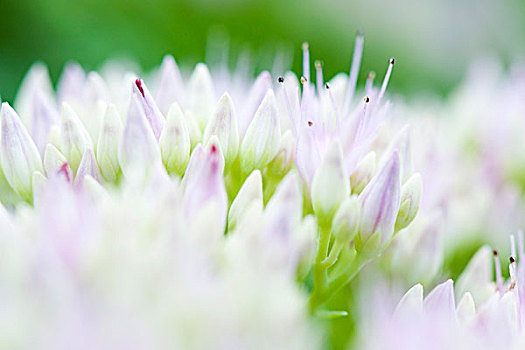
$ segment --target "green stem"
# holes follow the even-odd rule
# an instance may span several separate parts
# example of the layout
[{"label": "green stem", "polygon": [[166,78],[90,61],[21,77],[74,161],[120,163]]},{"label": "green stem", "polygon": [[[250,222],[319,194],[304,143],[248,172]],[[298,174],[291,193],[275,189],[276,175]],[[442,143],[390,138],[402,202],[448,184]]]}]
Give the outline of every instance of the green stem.
[{"label": "green stem", "polygon": [[329,225],[321,225],[320,227],[319,244],[317,253],[313,267],[314,282],[314,286],[310,300],[311,311],[313,311],[320,305],[317,299],[323,294],[328,286],[328,276],[327,269],[322,263],[326,258],[328,254],[329,245],[330,239],[330,232],[331,230]]}]

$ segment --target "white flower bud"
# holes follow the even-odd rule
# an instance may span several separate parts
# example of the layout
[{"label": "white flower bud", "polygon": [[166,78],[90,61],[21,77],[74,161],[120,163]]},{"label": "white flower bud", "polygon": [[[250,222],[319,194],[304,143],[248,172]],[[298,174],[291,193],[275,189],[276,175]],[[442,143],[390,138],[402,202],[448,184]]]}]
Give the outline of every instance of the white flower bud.
[{"label": "white flower bud", "polygon": [[160,81],[157,88],[156,101],[161,112],[165,115],[167,115],[171,106],[174,102],[184,100],[184,92],[183,85],[179,69],[175,60],[172,55],[166,55],[163,59],[161,66]]},{"label": "white flower bud", "polygon": [[74,172],[76,172],[81,159],[86,149],[92,147],[92,143],[91,138],[74,111],[67,103],[63,103],[62,108],[62,119],[60,137],[60,149],[67,159]]},{"label": "white flower bud", "polygon": [[395,227],[396,231],[403,229],[411,223],[417,214],[421,200],[422,192],[423,188],[421,175],[417,173],[410,177],[402,187],[401,190],[401,195],[400,206],[396,221]]},{"label": "white flower bud", "polygon": [[275,176],[280,177],[284,176],[291,168],[293,164],[293,160],[295,149],[295,142],[293,134],[291,130],[288,130],[282,135],[278,153],[270,163],[267,168],[268,174]]},{"label": "white flower bud", "polygon": [[248,176],[231,205],[228,216],[228,231],[232,231],[236,227],[237,223],[244,214],[248,207],[254,203],[255,203],[259,206],[261,211],[263,207],[263,191],[262,176],[260,171],[256,169]]},{"label": "white flower bud", "polygon": [[125,176],[130,176],[134,173],[145,175],[149,174],[157,162],[161,162],[161,155],[155,137],[142,109],[138,107],[139,103],[136,96],[132,94],[131,102],[119,147],[118,154],[119,163]]},{"label": "white flower bud", "polygon": [[37,148],[26,129],[15,112],[8,103],[3,103],[0,115],[2,132],[0,152],[0,160],[5,177],[10,186],[25,200],[30,201],[32,197],[32,175],[34,171],[38,171],[43,172],[41,158]]},{"label": "white flower bud", "polygon": [[256,112],[253,120],[249,126],[244,137],[240,152],[241,169],[246,173],[250,173],[253,169],[262,169],[274,158],[278,151],[281,137],[280,125],[277,113],[277,108],[273,90],[268,90],[264,98]]},{"label": "white flower bud", "polygon": [[365,187],[370,181],[374,175],[376,170],[376,154],[372,151],[367,154],[358,164],[355,171],[352,174],[350,178],[352,190],[352,193],[356,194],[360,194]]},{"label": "white flower bud", "polygon": [[123,130],[123,126],[118,112],[115,105],[110,104],[106,111],[99,136],[97,147],[97,160],[104,179],[110,182],[115,182],[120,171],[120,167],[118,157],[118,149]]},{"label": "white flower bud", "polygon": [[189,82],[189,109],[197,120],[200,130],[204,130],[204,129],[213,115],[216,98],[211,76],[207,66],[202,63],[197,64]]},{"label": "white flower bud", "polygon": [[395,151],[386,163],[365,188],[362,192],[359,197],[362,204],[362,213],[359,230],[359,234],[360,242],[364,245],[373,234],[378,233],[380,237],[379,244],[383,245],[387,243],[391,237],[394,231],[394,227],[400,204],[400,172],[399,157],[397,151]]},{"label": "white flower bud", "polygon": [[326,224],[330,222],[340,205],[350,194],[350,184],[348,178],[345,176],[342,152],[340,142],[336,141],[330,145],[323,158],[320,165],[315,174],[312,183],[311,193],[313,209],[321,224]]},{"label": "white flower bud", "polygon": [[169,174],[174,173],[181,176],[184,172],[188,163],[190,152],[190,138],[184,116],[178,104],[179,103],[173,103],[169,110],[166,123],[159,140],[162,160]]},{"label": "white flower bud", "polygon": [[81,186],[85,177],[88,176],[92,177],[95,181],[102,182],[102,178],[100,172],[94,153],[91,149],[87,148],[83,156],[76,175],[75,180],[75,186]]},{"label": "white flower bud", "polygon": [[55,146],[51,144],[47,144],[45,150],[43,163],[45,172],[48,176],[52,176],[58,174],[61,170],[64,164],[69,163],[65,157]]},{"label": "white flower bud", "polygon": [[350,242],[358,232],[361,210],[361,205],[357,196],[352,196],[352,197],[345,199],[343,203],[341,204],[334,217],[332,225],[332,233],[336,241],[342,242],[344,244]]},{"label": "white flower bud", "polygon": [[232,99],[228,93],[224,93],[220,99],[216,111],[206,127],[204,135],[204,144],[207,144],[211,136],[215,135],[218,139],[226,162],[226,168],[228,168],[237,156],[239,145],[239,136],[237,124],[237,119]]},{"label": "white flower bud", "polygon": [[329,256],[321,263],[326,267],[330,267],[335,263],[343,248],[354,238],[358,231],[361,212],[361,204],[357,196],[353,196],[345,199],[340,206],[335,215],[332,224],[332,230],[331,232],[335,240],[330,251]]}]

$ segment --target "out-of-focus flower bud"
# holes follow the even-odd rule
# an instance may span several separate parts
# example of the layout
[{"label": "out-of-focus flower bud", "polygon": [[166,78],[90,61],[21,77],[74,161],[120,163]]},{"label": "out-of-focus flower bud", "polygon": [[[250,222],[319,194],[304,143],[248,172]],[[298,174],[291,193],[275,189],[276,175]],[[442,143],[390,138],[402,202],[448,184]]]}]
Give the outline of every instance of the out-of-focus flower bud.
[{"label": "out-of-focus flower bud", "polygon": [[268,174],[275,176],[280,177],[284,176],[291,168],[293,163],[293,157],[295,149],[295,145],[294,138],[293,134],[291,130],[287,130],[281,137],[280,145],[277,154],[267,167]]},{"label": "out-of-focus flower bud", "polygon": [[132,95],[131,102],[118,151],[118,157],[121,168],[125,176],[130,176],[135,172],[147,175],[161,159],[159,148],[152,130],[147,121],[143,111],[139,105],[140,103],[135,95]]},{"label": "out-of-focus flower bud", "polygon": [[397,149],[399,151],[400,163],[400,170],[401,182],[405,183],[412,174],[412,157],[411,153],[410,132],[410,125],[405,125],[394,138],[389,145],[387,149],[384,153],[382,158],[379,164],[381,165],[385,164],[388,160],[388,158],[393,151]]},{"label": "out-of-focus flower bud", "polygon": [[94,153],[89,147],[84,153],[75,178],[75,186],[82,186],[83,181],[86,176],[89,176],[101,183],[102,179],[100,172]]},{"label": "out-of-focus flower bud", "polygon": [[244,135],[257,109],[261,103],[268,90],[272,87],[270,73],[267,71],[262,71],[259,75],[255,81],[249,93],[245,104],[239,119],[238,123],[240,135]]},{"label": "out-of-focus flower bud", "polygon": [[302,222],[296,230],[294,230],[294,234],[297,248],[298,257],[297,274],[299,278],[305,278],[309,272],[314,261],[317,245],[317,240],[318,232],[317,223],[314,215],[309,215],[304,218]]},{"label": "out-of-focus flower bud", "polygon": [[49,97],[42,93],[41,91],[37,90],[34,94],[32,108],[32,112],[30,129],[30,133],[40,153],[43,154],[51,128],[59,123],[60,117],[53,102],[51,101]]},{"label": "out-of-focus flower bud", "polygon": [[120,169],[118,157],[118,149],[123,130],[123,126],[118,112],[115,105],[110,104],[107,109],[104,118],[97,145],[97,160],[102,174],[105,180],[111,182],[116,182]]},{"label": "out-of-focus flower bud", "polygon": [[265,209],[265,214],[269,217],[278,216],[281,212],[286,211],[290,222],[292,226],[296,224],[301,220],[303,212],[302,210],[303,206],[303,198],[298,176],[293,170],[287,174],[278,185],[273,195],[268,202]]},{"label": "out-of-focus flower bud", "polygon": [[360,243],[364,245],[369,238],[375,233],[379,234],[379,243],[381,246],[388,242],[394,232],[394,227],[400,204],[400,169],[398,152],[394,151],[389,159],[365,188],[359,196],[362,206],[359,234]]},{"label": "out-of-focus flower bud", "polygon": [[145,84],[142,80],[138,78],[133,82],[132,87],[132,93],[136,98],[139,103],[130,105],[130,108],[141,108],[151,128],[156,139],[158,140],[164,126],[165,121],[163,116],[154,100]]},{"label": "out-of-focus flower bud", "polygon": [[32,175],[34,171],[38,171],[43,172],[41,158],[37,148],[26,129],[15,112],[8,103],[3,103],[0,115],[2,135],[1,135],[0,158],[1,165],[7,181],[12,188],[25,200],[30,201],[32,197]]},{"label": "out-of-focus flower bud", "polygon": [[156,100],[160,111],[165,115],[167,115],[172,104],[177,101],[181,101],[184,97],[183,95],[184,91],[181,77],[179,69],[175,60],[172,55],[166,55],[163,60],[160,68],[161,72],[160,81],[157,89]]},{"label": "out-of-focus flower bud", "polygon": [[69,162],[74,172],[76,171],[83,155],[86,149],[92,147],[92,142],[88,133],[82,124],[74,110],[66,103],[63,103],[62,108],[62,119],[60,137],[60,149]]},{"label": "out-of-focus flower bud", "polygon": [[365,187],[370,181],[374,175],[376,170],[376,154],[372,151],[367,154],[358,164],[355,170],[350,177],[352,193],[356,194],[360,194]]},{"label": "out-of-focus flower bud", "polygon": [[268,90],[264,98],[256,112],[253,120],[249,126],[244,137],[240,152],[241,169],[246,173],[250,173],[253,169],[262,169],[274,158],[278,151],[281,137],[281,132],[280,125],[277,113],[277,108],[273,90]]},{"label": "out-of-focus flower bud", "polygon": [[32,113],[34,112],[32,102],[36,92],[42,93],[47,98],[53,100],[54,98],[53,88],[47,67],[42,63],[38,62],[33,64],[25,76],[18,90],[14,104],[14,106],[21,120],[27,128],[29,127]]},{"label": "out-of-focus flower bud", "polygon": [[263,202],[263,191],[262,176],[260,171],[256,169],[248,176],[231,205],[228,216],[228,231],[232,231],[236,227],[237,223],[244,214],[248,207],[254,204],[258,206],[261,211],[262,211],[264,203]]},{"label": "out-of-focus flower bud", "polygon": [[162,160],[169,174],[175,173],[180,176],[183,174],[188,163],[190,152],[190,138],[183,113],[177,102],[170,107],[167,117],[167,121],[159,140]]},{"label": "out-of-focus flower bud", "polygon": [[197,146],[193,152],[183,179],[182,184],[184,191],[183,201],[187,215],[190,219],[198,217],[201,210],[204,204],[210,202],[215,202],[220,219],[220,230],[224,232],[227,217],[228,203],[227,195],[225,189],[223,176],[224,168],[224,159],[221,153],[220,146],[218,140],[215,136],[210,139],[209,145],[205,148],[201,146]]},{"label": "out-of-focus flower bud", "polygon": [[55,146],[51,144],[47,144],[44,155],[44,159],[43,163],[44,165],[44,169],[48,177],[57,175],[57,174],[61,173],[65,176],[67,181],[72,181],[73,177],[73,173],[69,164],[65,157]]},{"label": "out-of-focus flower bud", "polygon": [[332,233],[336,241],[339,241],[344,244],[349,243],[358,232],[361,213],[361,204],[357,196],[352,196],[352,197],[345,199],[335,214],[332,225]]},{"label": "out-of-focus flower bud", "polygon": [[344,246],[352,240],[358,232],[361,213],[361,204],[357,196],[353,196],[345,199],[340,206],[335,215],[332,224],[332,234],[335,240],[328,257],[321,263],[325,266],[330,266],[334,264]]},{"label": "out-of-focus flower bud", "polygon": [[328,224],[332,219],[340,205],[350,194],[350,183],[347,177],[345,176],[342,152],[340,142],[336,140],[328,149],[325,154],[320,166],[317,170],[313,178],[311,192],[312,202],[314,211],[321,225]]},{"label": "out-of-focus flower bud", "polygon": [[417,214],[421,200],[422,192],[423,188],[421,175],[418,172],[410,177],[402,187],[401,192],[400,206],[395,225],[395,230],[398,231],[408,226],[413,220]]},{"label": "out-of-focus flower bud", "polygon": [[203,63],[197,64],[189,82],[189,103],[188,107],[192,114],[196,119],[200,130],[204,130],[204,129],[213,115],[216,99],[211,76],[207,66]]},{"label": "out-of-focus flower bud", "polygon": [[228,93],[224,93],[219,100],[216,110],[211,119],[206,127],[204,135],[204,144],[207,144],[211,137],[215,135],[218,139],[224,154],[226,168],[228,168],[237,156],[239,145],[239,137],[237,123],[237,119],[234,106],[230,96]]}]

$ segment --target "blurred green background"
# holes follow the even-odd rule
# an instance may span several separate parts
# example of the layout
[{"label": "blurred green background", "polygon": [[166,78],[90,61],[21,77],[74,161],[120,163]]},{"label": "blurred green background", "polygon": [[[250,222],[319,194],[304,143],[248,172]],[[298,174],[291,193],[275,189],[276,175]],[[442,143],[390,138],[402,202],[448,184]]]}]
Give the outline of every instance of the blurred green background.
[{"label": "blurred green background", "polygon": [[[523,56],[525,40],[525,3],[517,0],[348,0],[295,0],[289,1],[219,0],[76,0],[0,0],[0,95],[3,100],[12,101],[21,78],[33,61],[40,60],[47,64],[55,82],[66,60],[77,60],[87,69],[97,69],[106,59],[118,56],[136,59],[144,70],[159,64],[164,53],[172,53],[181,65],[188,67],[204,59],[209,36],[218,30],[229,38],[230,64],[234,64],[236,58],[242,50],[250,49],[256,70],[271,67],[275,52],[282,49],[293,55],[293,69],[300,70],[300,46],[303,41],[309,41],[313,58],[321,58],[325,64],[325,74],[329,77],[339,71],[348,70],[356,29],[365,31],[365,51],[361,78],[372,68],[382,77],[388,57],[395,56],[397,61],[391,89],[395,93],[410,93],[424,91],[445,94],[461,79],[469,62],[481,55],[493,55],[508,63]],[[218,45],[224,45],[220,39]]]}]

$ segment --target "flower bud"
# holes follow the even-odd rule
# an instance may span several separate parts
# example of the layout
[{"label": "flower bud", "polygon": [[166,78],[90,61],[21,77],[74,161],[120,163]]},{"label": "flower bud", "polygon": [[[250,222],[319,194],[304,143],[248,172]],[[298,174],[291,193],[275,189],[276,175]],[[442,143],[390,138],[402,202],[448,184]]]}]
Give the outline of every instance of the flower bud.
[{"label": "flower bud", "polygon": [[180,176],[183,174],[187,166],[190,153],[190,138],[184,116],[177,102],[170,107],[167,117],[167,120],[159,141],[162,158],[162,160],[169,174],[175,173]]},{"label": "flower bud", "polygon": [[395,228],[396,231],[403,229],[409,225],[413,220],[418,212],[422,194],[422,181],[421,176],[418,172],[410,177],[402,187],[401,192],[400,206],[396,221]]},{"label": "flower bud", "polygon": [[400,204],[400,169],[398,152],[395,150],[389,159],[365,188],[362,192],[359,197],[362,206],[359,233],[360,242],[364,244],[373,234],[378,233],[380,237],[380,244],[383,245],[390,239],[394,231],[394,227]]},{"label": "flower bud", "polygon": [[97,145],[97,160],[102,174],[105,180],[111,182],[116,182],[120,169],[118,157],[118,150],[119,142],[121,138],[123,130],[123,126],[118,112],[115,105],[111,104],[107,107]]},{"label": "flower bud", "polygon": [[344,170],[343,157],[340,142],[336,140],[327,150],[321,163],[314,176],[312,183],[311,193],[313,208],[315,213],[318,218],[321,225],[329,223],[342,202],[350,195],[350,184],[348,179],[345,175]]},{"label": "flower bud", "polygon": [[159,138],[162,130],[164,126],[165,120],[157,105],[154,100],[144,82],[140,79],[136,79],[132,85],[132,95],[136,97],[137,104],[131,104],[129,108],[140,108],[144,114],[151,128],[157,141]]},{"label": "flower bud", "polygon": [[84,153],[75,178],[75,183],[74,181],[75,186],[81,186],[85,177],[88,176],[92,177],[92,178],[97,181],[101,183],[102,179],[98,165],[95,158],[94,152],[88,148]]},{"label": "flower bud", "polygon": [[54,125],[59,125],[60,117],[53,102],[44,94],[40,90],[35,91],[32,103],[32,111],[30,131],[32,138],[40,153],[43,154],[48,138],[50,130]]},{"label": "flower bud", "polygon": [[372,151],[367,154],[358,164],[355,170],[350,177],[352,193],[356,194],[360,194],[365,187],[370,181],[374,175],[376,170],[376,154]]},{"label": "flower bud", "polygon": [[227,169],[237,156],[239,145],[239,137],[237,123],[237,119],[234,106],[230,96],[228,93],[224,93],[218,103],[217,109],[206,127],[204,135],[204,144],[207,144],[212,135],[216,135],[223,151]]},{"label": "flower bud", "polygon": [[25,200],[30,201],[32,197],[32,175],[34,171],[38,171],[43,172],[41,158],[37,148],[26,129],[15,112],[8,103],[3,103],[0,115],[2,133],[0,151],[0,162],[7,181],[12,188]]},{"label": "flower bud", "polygon": [[405,125],[394,138],[389,145],[382,158],[379,164],[384,164],[388,159],[389,155],[396,149],[399,151],[400,163],[400,177],[403,184],[412,174],[412,159],[411,154],[410,131],[410,125]]},{"label": "flower bud", "polygon": [[188,107],[198,124],[200,130],[204,130],[213,114],[216,99],[211,76],[207,66],[202,63],[197,64],[189,82],[189,105]]},{"label": "flower bud", "polygon": [[118,154],[119,163],[124,174],[129,177],[132,173],[136,172],[145,175],[149,173],[156,163],[161,161],[160,151],[151,127],[149,126],[143,111],[139,106],[140,103],[134,94],[131,98],[131,104],[128,113],[122,137],[119,145]]},{"label": "flower bud", "polygon": [[277,154],[267,167],[267,173],[274,176],[281,177],[285,175],[291,169],[293,161],[293,157],[295,149],[295,142],[293,134],[291,130],[287,130],[281,137],[280,145]]},{"label": "flower bud", "polygon": [[336,261],[342,250],[354,237],[358,232],[361,208],[361,204],[357,196],[353,196],[345,199],[340,206],[335,215],[332,224],[332,234],[335,240],[328,257],[322,262],[322,265],[327,268],[333,265]]},{"label": "flower bud", "polygon": [[182,183],[184,191],[183,201],[187,216],[191,219],[198,217],[201,210],[204,209],[203,205],[209,202],[216,202],[217,208],[221,218],[221,226],[220,230],[224,231],[227,217],[228,201],[223,178],[224,166],[224,159],[221,153],[220,146],[218,140],[215,136],[211,138],[209,145],[205,148],[199,145],[195,149],[192,154],[186,171],[183,178]]},{"label": "flower bud", "polygon": [[361,204],[357,196],[353,196],[349,198],[346,198],[340,206],[335,215],[332,224],[332,233],[336,241],[342,242],[344,244],[350,242],[358,232],[361,210]]},{"label": "flower bud", "polygon": [[67,167],[67,174],[69,177],[69,181],[71,181],[73,174],[70,167],[68,162],[64,155],[52,144],[47,144],[45,149],[43,165],[44,165],[44,169],[48,177],[53,176],[64,170],[63,168],[64,164],[68,164]]},{"label": "flower bud", "polygon": [[293,171],[287,174],[281,181],[277,187],[274,193],[268,202],[265,209],[265,213],[269,218],[274,217],[279,215],[279,213],[286,212],[290,223],[293,225],[298,224],[302,217],[303,199],[301,187],[297,174]]},{"label": "flower bud", "polygon": [[29,127],[32,113],[34,112],[32,103],[33,101],[34,95],[37,91],[53,101],[54,96],[53,89],[47,66],[40,62],[37,62],[32,65],[24,77],[16,95],[16,99],[14,102],[14,106],[18,114],[20,119],[26,127]]},{"label": "flower bud", "polygon": [[257,109],[261,103],[267,92],[272,86],[270,73],[267,71],[262,71],[256,79],[252,86],[245,102],[244,107],[241,111],[240,118],[238,122],[239,127],[240,135],[244,135]]},{"label": "flower bud", "polygon": [[69,162],[74,172],[76,172],[81,159],[86,149],[92,147],[92,142],[90,137],[74,111],[67,103],[63,103],[62,108],[62,119],[60,137],[60,149]]},{"label": "flower bud", "polygon": [[179,69],[175,60],[172,55],[166,55],[163,59],[160,70],[161,70],[160,82],[157,88],[156,100],[160,111],[165,115],[167,115],[171,106],[174,102],[183,100],[183,93],[184,91],[182,81]]},{"label": "flower bud", "polygon": [[262,169],[273,159],[278,151],[281,135],[280,125],[277,113],[277,108],[273,90],[268,91],[256,112],[253,120],[249,126],[244,137],[240,152],[241,169],[246,173],[250,173],[253,169]]},{"label": "flower bud", "polygon": [[254,203],[255,203],[259,206],[261,211],[263,207],[263,191],[262,176],[260,171],[256,169],[248,176],[231,205],[228,217],[228,231],[232,231],[236,227],[237,223],[244,214],[247,208]]}]

